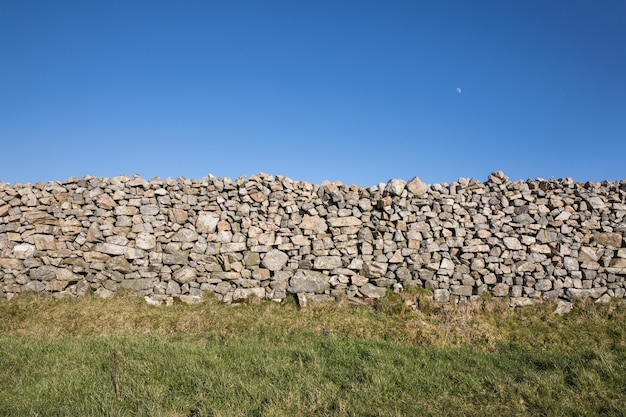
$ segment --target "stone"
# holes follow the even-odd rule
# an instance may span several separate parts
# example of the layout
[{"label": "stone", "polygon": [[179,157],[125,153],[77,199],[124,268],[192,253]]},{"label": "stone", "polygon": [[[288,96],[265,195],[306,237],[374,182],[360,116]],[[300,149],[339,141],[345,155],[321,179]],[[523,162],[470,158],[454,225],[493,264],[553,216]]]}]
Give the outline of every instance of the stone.
[{"label": "stone", "polygon": [[353,216],[346,216],[348,217],[343,217],[333,218],[329,219],[328,223],[329,223],[331,227],[348,227],[359,226],[363,223],[362,222],[361,220]]},{"label": "stone", "polygon": [[32,258],[36,249],[34,245],[26,243],[22,243],[24,244],[19,244],[13,247],[13,253],[15,257],[15,258],[24,260],[22,259]]},{"label": "stone", "polygon": [[46,281],[52,280],[56,278],[56,274],[57,268],[51,265],[45,265],[31,270],[29,275],[31,280]]},{"label": "stone", "polygon": [[174,280],[181,284],[186,284],[196,279],[196,269],[188,266],[185,266],[174,272],[173,277]]},{"label": "stone", "polygon": [[309,230],[315,234],[324,233],[328,230],[328,226],[325,219],[318,216],[311,216],[306,213],[303,217],[299,227],[304,230]]},{"label": "stone", "polygon": [[237,288],[233,293],[233,297],[232,301],[236,303],[237,302],[241,302],[246,300],[252,297],[256,297],[261,299],[265,298],[265,288],[255,287],[257,288]]},{"label": "stone", "polygon": [[428,189],[428,186],[424,183],[417,177],[415,177],[409,181],[406,185],[406,189],[412,194],[417,197],[419,197],[426,193]]},{"label": "stone", "polygon": [[54,236],[50,235],[33,235],[33,238],[36,249],[41,251],[46,250],[56,250],[56,245]]},{"label": "stone", "polygon": [[597,196],[593,196],[588,199],[587,202],[591,205],[593,209],[598,210],[602,209],[606,207],[606,205],[602,198]]},{"label": "stone", "polygon": [[502,283],[498,283],[500,284],[496,284],[492,289],[491,292],[494,297],[505,297],[509,296],[509,292],[510,288],[509,285]]},{"label": "stone", "polygon": [[273,249],[266,253],[261,262],[264,267],[271,271],[278,271],[282,269],[287,263],[289,256],[285,253],[277,249]]},{"label": "stone", "polygon": [[367,278],[378,278],[382,277],[386,274],[388,267],[388,263],[377,262],[371,261],[373,262],[364,263],[363,268],[363,272]]},{"label": "stone", "polygon": [[159,214],[160,210],[158,205],[151,204],[149,205],[145,205],[141,206],[139,210],[142,215],[153,216]]},{"label": "stone", "polygon": [[473,293],[473,289],[471,286],[459,285],[451,285],[450,288],[450,293],[453,295],[467,296],[471,296]]},{"label": "stone", "polygon": [[129,291],[140,292],[153,289],[151,288],[156,284],[156,279],[152,278],[139,278],[135,279],[125,279],[121,281],[119,285],[123,288],[129,290]]},{"label": "stone", "polygon": [[596,233],[592,236],[595,242],[600,245],[612,247],[616,248],[620,248],[622,244],[622,235],[618,233]]},{"label": "stone", "polygon": [[102,253],[110,255],[122,255],[126,252],[126,247],[124,246],[108,243],[103,243],[97,246],[97,251],[101,252]]},{"label": "stone", "polygon": [[387,184],[385,188],[385,192],[395,196],[400,196],[404,190],[407,183],[403,180],[399,179],[391,179]]},{"label": "stone", "polygon": [[107,269],[112,270],[118,271],[125,274],[130,273],[131,269],[130,264],[126,258],[122,256],[115,256],[110,258],[110,259],[106,261],[106,265]]},{"label": "stone", "polygon": [[330,289],[329,276],[320,272],[307,270],[298,269],[289,281],[289,287],[286,289],[291,293],[322,293]]},{"label": "stone", "polygon": [[450,298],[450,294],[448,290],[446,289],[435,289],[433,293],[433,297],[435,301],[439,304],[445,304],[449,303]]},{"label": "stone", "polygon": [[196,222],[196,230],[198,233],[209,234],[214,233],[218,224],[220,220],[220,216],[216,213],[205,213],[203,212],[198,215]]},{"label": "stone", "polygon": [[314,269],[323,270],[331,270],[337,268],[342,268],[342,262],[341,257],[337,256],[321,256],[317,257],[316,256],[313,266]]},{"label": "stone", "polygon": [[554,312],[554,314],[561,315],[567,314],[571,311],[573,307],[573,303],[562,300],[558,300],[557,306]]},{"label": "stone", "polygon": [[386,295],[387,289],[383,287],[379,287],[369,283],[360,287],[359,290],[363,296],[370,298],[381,298]]},{"label": "stone", "polygon": [[503,237],[503,242],[507,249],[512,250],[522,250],[523,248],[522,244],[521,243],[517,238],[513,237]]}]

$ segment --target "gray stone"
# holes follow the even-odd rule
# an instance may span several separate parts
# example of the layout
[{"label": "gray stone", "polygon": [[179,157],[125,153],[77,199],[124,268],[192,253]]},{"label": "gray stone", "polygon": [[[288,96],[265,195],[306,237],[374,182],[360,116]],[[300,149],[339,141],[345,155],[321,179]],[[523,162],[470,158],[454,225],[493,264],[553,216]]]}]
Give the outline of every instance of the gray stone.
[{"label": "gray stone", "polygon": [[385,296],[387,291],[387,288],[381,287],[376,286],[370,283],[360,286],[359,290],[363,296],[371,298],[380,298]]},{"label": "gray stone", "polygon": [[563,315],[568,313],[572,310],[573,306],[572,302],[568,302],[563,300],[559,300],[557,304],[557,306],[554,312],[554,314]]},{"label": "gray stone", "polygon": [[277,249],[273,249],[265,254],[261,263],[264,267],[271,271],[278,271],[282,269],[286,265],[289,258],[287,254]]},{"label": "gray stone", "polygon": [[322,273],[321,272],[298,269],[289,281],[289,286],[287,290],[291,293],[299,293],[303,292],[308,293],[322,293],[330,289],[329,276]]},{"label": "gray stone", "polygon": [[342,268],[342,262],[341,257],[337,256],[320,256],[315,259],[313,267],[314,269],[323,270],[331,270],[337,268]]},{"label": "gray stone", "polygon": [[446,289],[435,289],[433,293],[433,297],[435,301],[436,302],[440,304],[446,304],[449,302],[450,298],[450,294],[448,290]]},{"label": "gray stone", "polygon": [[56,274],[57,268],[51,265],[45,265],[31,270],[29,275],[31,280],[48,281],[56,278]]},{"label": "gray stone", "polygon": [[400,196],[404,190],[407,183],[403,180],[399,179],[391,179],[387,184],[385,188],[385,191],[390,194],[396,196]]},{"label": "gray stone", "polygon": [[131,291],[135,291],[139,292],[152,289],[156,282],[155,278],[139,278],[135,279],[126,279],[120,282],[121,287]]},{"label": "gray stone", "polygon": [[378,278],[382,277],[386,274],[388,267],[388,263],[376,262],[368,262],[363,265],[363,272],[367,278]]},{"label": "gray stone", "polygon": [[473,289],[471,286],[457,285],[451,285],[450,288],[450,293],[454,295],[467,296],[471,296],[473,293]]},{"label": "gray stone", "polygon": [[503,240],[504,245],[510,250],[522,250],[523,248],[522,244],[520,242],[517,238],[513,237],[504,237]]},{"label": "gray stone", "polygon": [[195,280],[196,278],[196,269],[188,266],[185,266],[173,273],[173,279],[181,284],[186,284]]}]

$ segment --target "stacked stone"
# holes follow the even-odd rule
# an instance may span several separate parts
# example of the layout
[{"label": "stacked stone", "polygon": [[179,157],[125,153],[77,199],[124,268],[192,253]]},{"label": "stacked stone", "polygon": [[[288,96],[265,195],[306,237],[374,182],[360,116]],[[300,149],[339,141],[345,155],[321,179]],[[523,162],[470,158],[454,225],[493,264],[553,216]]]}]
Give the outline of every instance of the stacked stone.
[{"label": "stacked stone", "polygon": [[494,172],[485,184],[471,179],[428,186],[417,178],[407,182],[397,179],[368,188],[326,182],[318,185],[265,174],[235,179],[208,177],[201,180],[128,177],[101,178],[89,177],[37,184],[0,184],[0,283],[3,297],[10,298],[26,290],[55,296],[80,296],[90,292],[106,298],[123,289],[145,294],[155,304],[178,298],[188,302],[200,299],[204,292],[214,293],[223,302],[236,302],[254,296],[282,301],[288,293],[297,294],[301,302],[342,297],[380,297],[411,284],[432,290],[437,301],[443,303],[471,300],[484,293],[510,298],[513,305],[525,305],[544,300],[591,298],[600,302],[625,297],[626,257],[626,182],[576,183],[570,179],[511,181],[501,172]]}]

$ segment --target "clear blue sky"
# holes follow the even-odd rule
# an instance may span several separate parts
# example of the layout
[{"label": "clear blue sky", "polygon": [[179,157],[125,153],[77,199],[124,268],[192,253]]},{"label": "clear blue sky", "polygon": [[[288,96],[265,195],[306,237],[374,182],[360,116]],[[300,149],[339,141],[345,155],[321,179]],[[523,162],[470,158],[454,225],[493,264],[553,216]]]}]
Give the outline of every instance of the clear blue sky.
[{"label": "clear blue sky", "polygon": [[231,178],[263,172],[316,183],[329,179],[367,187],[394,178],[420,177],[427,183],[451,182],[463,176],[484,180],[493,170],[502,170],[512,179],[573,177],[577,181],[626,179],[626,2],[622,0],[418,1],[267,0],[135,1],[0,0],[0,182],[60,181],[69,177],[130,175],[197,178],[210,174]]}]

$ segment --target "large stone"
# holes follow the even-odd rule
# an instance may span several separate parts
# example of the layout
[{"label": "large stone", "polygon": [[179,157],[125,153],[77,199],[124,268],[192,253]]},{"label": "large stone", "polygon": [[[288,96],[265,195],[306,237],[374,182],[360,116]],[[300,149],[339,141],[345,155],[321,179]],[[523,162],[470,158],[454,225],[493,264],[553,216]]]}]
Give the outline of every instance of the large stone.
[{"label": "large stone", "polygon": [[451,285],[450,288],[450,293],[454,295],[465,296],[471,296],[473,293],[473,289],[471,286],[459,285]]},{"label": "large stone", "polygon": [[138,278],[136,279],[126,279],[121,281],[119,285],[124,288],[130,291],[135,291],[139,292],[148,290],[152,289],[156,282],[156,279],[152,278]]},{"label": "large stone", "polygon": [[370,283],[360,286],[359,290],[363,296],[371,298],[381,298],[385,296],[387,291],[387,289],[383,287],[379,287],[374,285]]},{"label": "large stone", "polygon": [[383,277],[386,273],[388,268],[388,264],[386,263],[372,261],[364,264],[363,268],[363,272],[367,278],[378,278]]},{"label": "large stone", "polygon": [[329,270],[342,267],[342,261],[340,256],[320,256],[315,258],[313,266],[314,269],[323,270]]},{"label": "large stone", "polygon": [[220,220],[220,215],[212,212],[206,213],[200,213],[196,221],[196,229],[198,233],[214,233],[218,224]]},{"label": "large stone", "polygon": [[407,183],[404,180],[400,179],[391,179],[386,185],[386,186],[384,191],[392,195],[396,196],[400,196],[404,190]]},{"label": "large stone", "polygon": [[450,298],[450,294],[448,290],[446,289],[435,289],[433,295],[434,301],[440,304],[446,304],[449,302]]},{"label": "large stone", "polygon": [[266,268],[271,271],[278,271],[282,269],[286,265],[289,258],[287,254],[277,249],[274,249],[266,253],[261,263]]},{"label": "large stone", "polygon": [[509,285],[502,283],[500,283],[495,285],[491,291],[492,295],[496,297],[505,297],[509,295],[509,291],[510,289]]},{"label": "large stone", "polygon": [[503,242],[507,249],[512,250],[520,250],[524,248],[518,239],[514,237],[503,237]]},{"label": "large stone", "polygon": [[196,279],[196,269],[188,266],[185,266],[174,272],[173,277],[174,280],[181,284],[186,284]]},{"label": "large stone", "polygon": [[37,268],[31,270],[29,275],[31,280],[48,281],[56,278],[56,274],[57,268],[51,265],[44,265]]},{"label": "large stone", "polygon": [[256,297],[261,299],[265,298],[266,293],[265,288],[261,287],[257,287],[253,288],[237,288],[233,293],[232,302],[241,302],[246,300],[251,297]]},{"label": "large stone", "polygon": [[415,177],[409,181],[406,185],[407,190],[414,195],[418,197],[426,193],[428,189],[428,186],[417,177]]},{"label": "large stone", "polygon": [[123,256],[115,256],[106,261],[106,265],[109,270],[113,270],[118,271],[125,274],[130,272],[131,268],[130,264],[127,259]]},{"label": "large stone", "polygon": [[311,216],[306,213],[303,217],[299,227],[304,230],[309,230],[316,234],[323,233],[328,230],[328,226],[325,219],[321,217],[317,216]]},{"label": "large stone", "polygon": [[291,293],[299,293],[303,292],[308,293],[322,293],[330,289],[329,276],[317,271],[304,270],[298,269],[289,281],[289,287],[286,289]]},{"label": "large stone", "polygon": [[156,245],[156,237],[150,233],[142,232],[137,235],[136,240],[136,247],[140,249],[148,250],[152,250]]},{"label": "large stone", "polygon": [[353,216],[345,216],[347,217],[342,217],[332,218],[328,221],[331,227],[346,227],[359,226],[363,223],[362,222],[361,220]]},{"label": "large stone", "polygon": [[0,258],[0,267],[2,267],[2,269],[11,270],[23,270],[24,268],[24,264],[22,260],[11,258]]},{"label": "large stone", "polygon": [[618,233],[597,233],[593,235],[594,241],[599,244],[604,246],[608,246],[616,248],[620,248],[622,244],[622,235]]},{"label": "large stone", "polygon": [[97,251],[98,251],[105,254],[112,255],[122,255],[126,252],[126,247],[121,245],[118,245],[110,243],[103,243],[97,246]]},{"label": "large stone", "polygon": [[50,235],[33,235],[34,244],[37,250],[56,250],[56,245],[54,236]]},{"label": "large stone", "polygon": [[36,249],[34,245],[26,243],[22,243],[24,244],[19,244],[14,247],[13,248],[13,252],[14,256],[18,259],[23,259],[32,258]]},{"label": "large stone", "polygon": [[159,210],[159,206],[154,204],[149,204],[151,205],[145,205],[140,207],[140,213],[143,215],[155,216],[155,215],[159,214],[160,208]]}]

